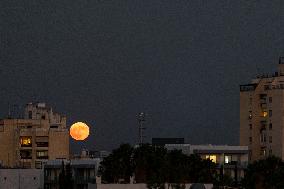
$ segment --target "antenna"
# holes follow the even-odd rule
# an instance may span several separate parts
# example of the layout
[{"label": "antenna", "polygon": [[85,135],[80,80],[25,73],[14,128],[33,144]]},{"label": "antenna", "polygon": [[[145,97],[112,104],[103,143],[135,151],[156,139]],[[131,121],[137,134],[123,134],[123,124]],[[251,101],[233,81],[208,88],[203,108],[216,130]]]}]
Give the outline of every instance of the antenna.
[{"label": "antenna", "polygon": [[146,128],[144,127],[144,123],[146,120],[145,121],[146,114],[143,112],[142,112],[138,114],[137,117],[139,128],[139,144],[142,145],[144,141],[145,135],[144,137],[143,132]]}]

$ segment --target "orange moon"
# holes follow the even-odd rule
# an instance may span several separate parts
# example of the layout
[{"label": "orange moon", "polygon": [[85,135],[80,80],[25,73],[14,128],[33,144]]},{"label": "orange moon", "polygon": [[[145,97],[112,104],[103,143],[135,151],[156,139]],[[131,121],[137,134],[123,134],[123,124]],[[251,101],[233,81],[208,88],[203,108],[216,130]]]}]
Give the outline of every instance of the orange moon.
[{"label": "orange moon", "polygon": [[70,134],[73,139],[78,140],[85,140],[89,135],[89,129],[88,125],[82,122],[76,122],[78,123],[74,123],[71,127],[70,130]]}]

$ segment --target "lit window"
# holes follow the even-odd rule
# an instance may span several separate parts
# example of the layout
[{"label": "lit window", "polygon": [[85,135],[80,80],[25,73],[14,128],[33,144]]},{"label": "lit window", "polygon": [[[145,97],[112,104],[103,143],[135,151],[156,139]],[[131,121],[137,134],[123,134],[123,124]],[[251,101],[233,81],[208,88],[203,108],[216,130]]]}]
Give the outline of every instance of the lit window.
[{"label": "lit window", "polygon": [[32,137],[30,136],[23,136],[25,137],[20,137],[20,141],[21,147],[31,147],[32,145]]},{"label": "lit window", "polygon": [[267,111],[263,111],[263,113],[262,111],[263,117],[267,117],[268,114]]},{"label": "lit window", "polygon": [[232,156],[228,155],[225,155],[225,163],[227,164],[231,163],[232,159]]},{"label": "lit window", "polygon": [[39,159],[48,159],[48,151],[47,150],[43,150],[41,151],[36,151],[36,158]]},{"label": "lit window", "polygon": [[206,159],[208,159],[212,161],[214,163],[218,162],[215,160],[217,160],[216,155],[206,155]]}]

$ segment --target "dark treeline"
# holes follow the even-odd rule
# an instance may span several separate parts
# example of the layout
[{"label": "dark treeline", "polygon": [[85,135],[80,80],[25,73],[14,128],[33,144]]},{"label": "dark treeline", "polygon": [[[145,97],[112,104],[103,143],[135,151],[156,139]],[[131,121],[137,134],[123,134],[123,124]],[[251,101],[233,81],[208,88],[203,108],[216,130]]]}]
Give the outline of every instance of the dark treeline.
[{"label": "dark treeline", "polygon": [[134,148],[127,144],[122,144],[119,148],[114,150],[111,154],[102,161],[99,173],[101,174],[103,183],[130,183],[130,177],[135,175],[135,179],[136,183],[147,183],[149,188],[163,188],[164,183],[174,183],[178,184],[191,183],[211,183],[215,180],[217,175],[216,170],[216,165],[209,160],[203,160],[197,155],[192,155],[188,156],[177,150],[169,151],[162,147],[155,147],[146,144],[136,148]]},{"label": "dark treeline", "polygon": [[128,144],[123,144],[117,149],[113,150],[111,154],[102,161],[99,171],[103,183],[130,183],[130,177],[134,176],[136,183],[147,183],[149,189],[163,189],[165,183],[174,183],[177,188],[182,188],[183,184],[188,183],[213,183],[215,188],[223,188],[220,186],[229,186],[237,188],[256,189],[284,189],[284,164],[281,159],[274,157],[268,157],[268,159],[256,161],[248,165],[244,178],[240,183],[236,183],[230,176],[223,175],[223,171],[219,170],[218,169],[216,164],[209,160],[203,160],[197,155],[186,155],[181,152],[176,150],[172,151],[168,151],[162,147],[155,147],[147,144],[134,148]]}]

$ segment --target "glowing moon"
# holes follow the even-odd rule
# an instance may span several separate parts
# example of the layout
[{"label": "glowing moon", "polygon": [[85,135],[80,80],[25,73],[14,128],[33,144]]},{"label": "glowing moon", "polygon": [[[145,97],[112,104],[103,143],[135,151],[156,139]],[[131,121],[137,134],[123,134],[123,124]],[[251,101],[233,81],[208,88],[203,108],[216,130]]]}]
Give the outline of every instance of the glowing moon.
[{"label": "glowing moon", "polygon": [[76,122],[78,123],[74,123],[71,127],[70,130],[70,134],[73,139],[78,140],[85,140],[89,135],[89,128],[86,123],[80,122]]}]

